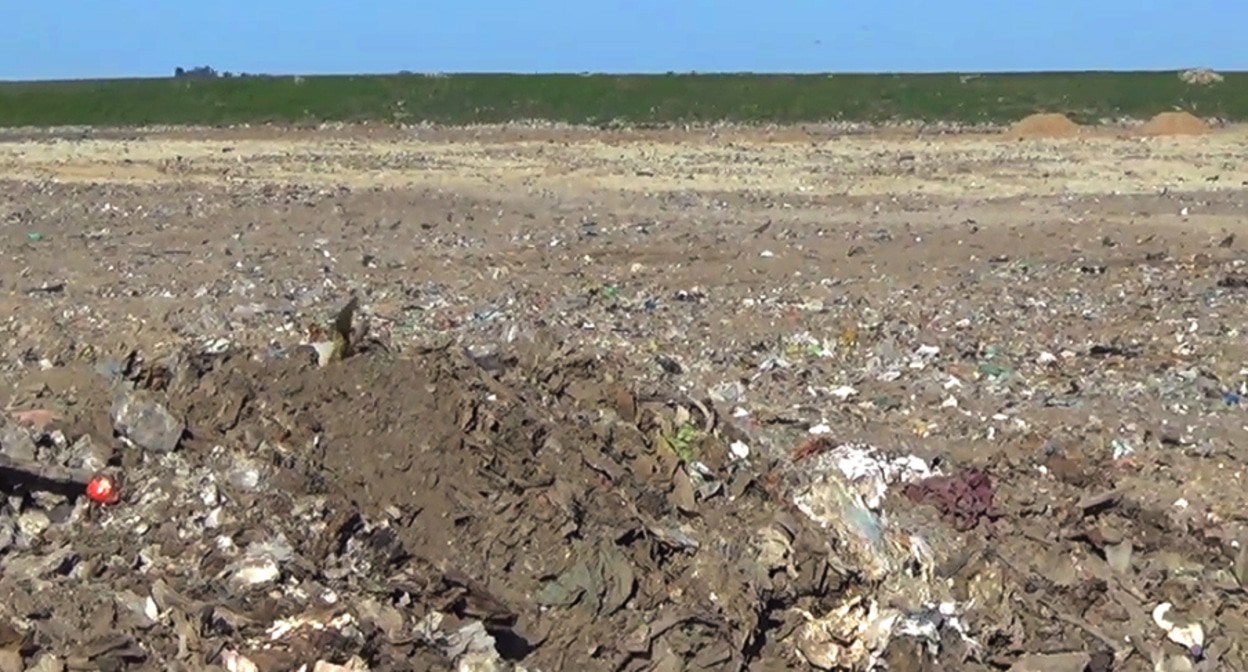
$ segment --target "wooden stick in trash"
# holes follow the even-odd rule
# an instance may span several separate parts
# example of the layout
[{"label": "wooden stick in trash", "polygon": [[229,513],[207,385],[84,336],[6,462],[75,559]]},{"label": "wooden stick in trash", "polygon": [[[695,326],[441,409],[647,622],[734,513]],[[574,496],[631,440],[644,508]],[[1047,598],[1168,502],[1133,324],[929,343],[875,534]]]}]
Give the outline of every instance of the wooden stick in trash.
[{"label": "wooden stick in trash", "polygon": [[0,454],[0,478],[9,476],[47,490],[70,490],[81,492],[95,474],[85,470],[47,464],[41,462]]}]

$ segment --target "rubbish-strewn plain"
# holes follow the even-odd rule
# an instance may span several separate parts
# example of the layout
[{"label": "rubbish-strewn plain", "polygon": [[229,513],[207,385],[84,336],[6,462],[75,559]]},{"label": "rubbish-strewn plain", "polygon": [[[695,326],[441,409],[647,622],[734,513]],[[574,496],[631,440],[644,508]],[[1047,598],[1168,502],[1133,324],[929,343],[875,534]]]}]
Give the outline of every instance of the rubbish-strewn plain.
[{"label": "rubbish-strewn plain", "polygon": [[0,303],[4,407],[0,419],[0,670],[925,670],[1248,670],[1248,560],[1243,443],[1248,417],[1243,129],[1194,127],[1197,135],[1078,133],[1057,122],[1058,139],[1027,132],[933,137],[902,131],[863,136],[799,128],[625,131],[537,129],[229,129],[15,137],[0,142]]}]

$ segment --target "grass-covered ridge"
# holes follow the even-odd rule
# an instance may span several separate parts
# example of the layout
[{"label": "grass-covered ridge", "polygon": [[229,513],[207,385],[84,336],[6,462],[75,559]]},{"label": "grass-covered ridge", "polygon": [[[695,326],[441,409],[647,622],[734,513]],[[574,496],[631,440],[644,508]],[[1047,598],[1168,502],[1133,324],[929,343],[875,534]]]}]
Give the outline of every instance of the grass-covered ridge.
[{"label": "grass-covered ridge", "polygon": [[1120,117],[1147,118],[1158,112],[1179,108],[1207,117],[1248,121],[1248,73],[1223,73],[1226,81],[1206,86],[1185,84],[1174,72],[1089,72],[1085,73],[866,75],[498,75],[494,74],[228,77],[218,78],[170,78],[0,83],[0,126],[46,126],[79,125],[114,126],[339,121],[397,121],[451,124],[490,123],[535,119],[580,124],[628,123],[651,124],[711,122],[780,123],[834,121],[880,122],[904,120],[1005,123],[1038,111],[1064,112],[1080,123]]}]

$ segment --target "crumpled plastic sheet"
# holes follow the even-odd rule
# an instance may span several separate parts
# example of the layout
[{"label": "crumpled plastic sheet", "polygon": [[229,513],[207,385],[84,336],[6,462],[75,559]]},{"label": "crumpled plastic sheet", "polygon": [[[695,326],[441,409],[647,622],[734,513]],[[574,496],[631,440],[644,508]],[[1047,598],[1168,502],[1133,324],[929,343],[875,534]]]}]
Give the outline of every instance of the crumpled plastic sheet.
[{"label": "crumpled plastic sheet", "polygon": [[943,631],[953,632],[973,651],[980,651],[980,644],[970,637],[962,620],[960,607],[954,602],[927,604],[925,608],[907,615],[895,608],[883,606],[873,597],[859,596],[850,599],[818,618],[808,613],[802,614],[806,621],[795,633],[794,644],[799,656],[814,668],[825,670],[874,670],[882,668],[882,654],[894,637],[903,636],[918,639],[929,653],[936,654],[939,650]]},{"label": "crumpled plastic sheet", "polygon": [[[979,645],[971,639],[959,617],[960,607],[940,595],[945,592],[933,576],[936,560],[930,546],[919,536],[893,526],[880,508],[890,485],[904,483],[909,487],[924,483],[960,483],[969,488],[981,487],[981,481],[944,477],[915,455],[886,459],[875,448],[862,444],[834,444],[824,436],[806,442],[798,451],[788,483],[789,496],[794,505],[833,537],[832,548],[863,583],[852,595],[821,615],[800,612],[806,622],[795,632],[791,642],[802,659],[819,670],[878,670],[883,652],[894,637],[905,636],[922,640],[929,652],[938,649],[943,629],[953,630],[975,651]],[[912,614],[886,605],[901,603],[928,605]]]},{"label": "crumpled plastic sheet", "polygon": [[912,454],[889,459],[882,458],[872,447],[860,444],[850,444],[837,447],[830,454],[837,467],[851,483],[857,485],[867,507],[873,510],[879,510],[890,485],[901,483],[909,483],[939,475],[939,471],[933,469],[922,459]]},{"label": "crumpled plastic sheet", "polygon": [[488,669],[500,669],[501,659],[497,651],[496,641],[486,630],[484,624],[479,621],[469,621],[453,631],[446,631],[442,629],[444,618],[442,614],[437,612],[430,612],[417,626],[417,635],[428,644],[454,662],[457,671],[464,672]]},{"label": "crumpled plastic sheet", "polygon": [[995,488],[988,474],[979,469],[969,469],[956,474],[935,476],[906,484],[902,492],[911,502],[928,504],[938,509],[958,531],[967,531],[975,528],[981,520],[996,518],[998,514],[994,508]]},{"label": "crumpled plastic sheet", "polygon": [[879,511],[889,487],[901,483],[909,483],[941,475],[940,471],[929,466],[923,459],[913,455],[907,455],[891,458],[883,457],[875,447],[861,443],[837,444],[827,436],[816,436],[804,442],[794,453],[794,463],[800,462],[803,471],[820,472],[834,467],[849,482],[854,485],[865,506],[872,511]]}]

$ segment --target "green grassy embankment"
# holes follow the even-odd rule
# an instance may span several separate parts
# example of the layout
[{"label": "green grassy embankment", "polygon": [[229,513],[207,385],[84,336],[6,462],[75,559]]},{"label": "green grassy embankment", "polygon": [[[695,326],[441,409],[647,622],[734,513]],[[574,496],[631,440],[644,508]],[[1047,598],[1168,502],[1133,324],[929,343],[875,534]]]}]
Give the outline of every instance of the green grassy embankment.
[{"label": "green grassy embankment", "polygon": [[879,122],[909,120],[1002,124],[1038,111],[1063,112],[1082,123],[1117,117],[1147,118],[1158,112],[1179,108],[1207,117],[1248,121],[1248,73],[1224,73],[1224,82],[1206,86],[1185,84],[1172,72],[1089,73],[868,75],[466,75],[285,76],[203,79],[146,79],[0,83],[0,126],[116,126],[340,121],[427,122],[446,124],[490,123],[534,119],[581,124],[656,124],[709,122],[778,123],[834,121]]}]

